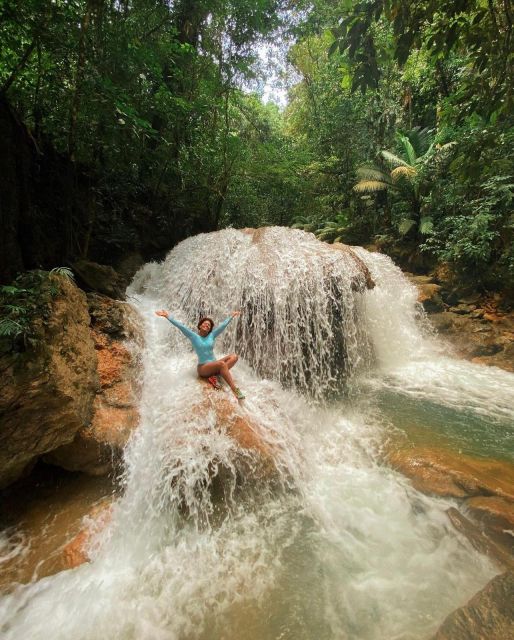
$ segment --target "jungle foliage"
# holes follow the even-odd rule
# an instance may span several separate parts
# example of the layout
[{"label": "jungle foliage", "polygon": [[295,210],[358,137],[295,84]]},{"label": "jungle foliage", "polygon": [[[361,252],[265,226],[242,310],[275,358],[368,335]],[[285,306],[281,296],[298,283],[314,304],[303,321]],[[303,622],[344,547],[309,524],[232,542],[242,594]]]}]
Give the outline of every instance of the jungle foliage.
[{"label": "jungle foliage", "polygon": [[[378,244],[391,253],[408,246],[411,266],[447,261],[457,272],[488,287],[509,287],[514,281],[514,125],[512,88],[514,83],[513,11],[510,3],[499,0],[408,1],[404,0],[127,0],[0,0],[0,93],[16,111],[42,157],[50,146],[89,176],[87,215],[79,224],[70,202],[58,209],[70,254],[88,256],[98,238],[119,257],[137,245],[137,235],[181,227],[179,237],[229,226],[292,225],[314,231],[323,240]],[[287,64],[292,74],[285,109],[263,100],[262,52],[287,35]]]},{"label": "jungle foliage", "polygon": [[[394,0],[367,0],[363,2],[317,0],[306,22],[301,25],[299,38],[290,56],[303,80],[293,90],[288,112],[297,136],[302,135],[317,162],[336,167],[337,176],[327,182],[307,215],[297,220],[298,225],[317,231],[320,238],[376,243],[394,254],[409,246],[411,268],[445,260],[464,278],[470,278],[482,286],[514,288],[514,122],[513,105],[514,67],[513,12],[511,4],[499,0],[434,2]],[[324,205],[328,202],[337,203],[331,214]]]}]

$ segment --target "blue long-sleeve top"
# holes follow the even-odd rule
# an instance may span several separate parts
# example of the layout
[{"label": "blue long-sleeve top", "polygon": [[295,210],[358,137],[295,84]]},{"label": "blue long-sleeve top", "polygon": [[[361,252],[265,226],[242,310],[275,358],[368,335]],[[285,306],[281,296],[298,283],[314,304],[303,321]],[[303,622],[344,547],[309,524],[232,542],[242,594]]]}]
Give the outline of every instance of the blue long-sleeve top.
[{"label": "blue long-sleeve top", "polygon": [[195,351],[198,357],[198,365],[216,360],[213,350],[215,340],[226,328],[232,319],[232,317],[228,317],[211,331],[208,335],[204,337],[193,331],[175,319],[168,315],[168,320],[175,326],[190,340]]}]

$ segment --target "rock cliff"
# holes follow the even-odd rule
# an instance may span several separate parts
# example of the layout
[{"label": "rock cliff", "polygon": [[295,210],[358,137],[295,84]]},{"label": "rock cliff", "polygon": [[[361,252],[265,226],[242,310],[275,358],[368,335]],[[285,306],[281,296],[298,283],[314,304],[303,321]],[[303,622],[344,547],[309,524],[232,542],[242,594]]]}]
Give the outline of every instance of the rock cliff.
[{"label": "rock cliff", "polygon": [[67,277],[56,278],[59,290],[51,303],[51,311],[35,321],[35,339],[25,352],[13,352],[5,354],[0,359],[3,381],[0,391],[0,487],[5,486],[16,479],[40,456],[64,444],[71,442],[79,430],[90,423],[93,413],[93,406],[98,383],[97,358],[89,325],[90,321],[86,296]]}]

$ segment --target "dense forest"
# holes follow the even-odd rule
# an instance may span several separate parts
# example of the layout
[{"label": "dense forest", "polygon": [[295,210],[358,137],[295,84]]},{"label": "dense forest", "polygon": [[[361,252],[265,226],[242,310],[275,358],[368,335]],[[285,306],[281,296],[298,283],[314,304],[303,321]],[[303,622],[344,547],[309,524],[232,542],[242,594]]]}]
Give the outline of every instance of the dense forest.
[{"label": "dense forest", "polygon": [[[176,242],[192,234],[232,226],[289,225],[313,231],[323,240],[375,245],[411,270],[423,271],[440,262],[486,289],[508,290],[514,280],[513,215],[514,174],[513,35],[514,9],[505,0],[451,0],[446,2],[391,0],[175,0],[3,0],[0,4],[0,116],[2,185],[0,189],[3,238],[1,276],[5,284],[24,269],[66,267],[81,257],[116,266],[134,252],[146,259],[159,258]],[[266,99],[271,81],[280,84],[278,105]]]}]

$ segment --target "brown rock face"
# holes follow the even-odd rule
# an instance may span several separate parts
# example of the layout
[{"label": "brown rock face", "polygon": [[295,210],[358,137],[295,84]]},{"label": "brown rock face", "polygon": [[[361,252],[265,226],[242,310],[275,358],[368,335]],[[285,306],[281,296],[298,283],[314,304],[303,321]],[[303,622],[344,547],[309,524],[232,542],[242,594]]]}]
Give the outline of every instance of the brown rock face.
[{"label": "brown rock face", "polygon": [[110,472],[121,460],[123,449],[139,420],[137,405],[140,389],[138,384],[137,369],[139,348],[142,342],[137,315],[127,304],[94,294],[88,296],[93,326],[92,331],[97,357],[100,389],[95,398],[91,423],[80,430],[72,442],[52,452],[45,460],[73,471],[81,471],[94,475],[102,475]]},{"label": "brown rock face", "polygon": [[514,559],[509,549],[493,540],[491,536],[460,513],[458,509],[452,507],[447,510],[448,516],[455,529],[465,536],[469,541],[478,551],[487,555],[498,564],[501,568],[514,569]]},{"label": "brown rock face", "polygon": [[62,561],[65,569],[72,569],[90,560],[88,547],[94,535],[98,533],[107,526],[111,518],[112,508],[112,502],[109,498],[93,507],[88,515],[84,520],[83,528],[64,546],[62,553]]},{"label": "brown rock face", "polygon": [[475,458],[440,449],[424,448],[398,450],[388,455],[388,460],[392,466],[410,478],[415,488],[425,493],[448,497],[466,499],[463,503],[464,511],[469,513],[477,524],[470,521],[454,508],[450,509],[448,514],[454,527],[466,536],[475,547],[494,558],[502,566],[514,569],[514,548],[511,532],[514,528],[514,466],[510,462]]},{"label": "brown rock face", "polygon": [[494,578],[464,606],[449,615],[432,640],[507,640],[514,637],[514,573],[509,571]]},{"label": "brown rock face", "polygon": [[197,416],[204,416],[211,411],[215,411],[216,423],[216,428],[226,433],[238,444],[241,449],[252,451],[269,467],[273,464],[273,451],[270,445],[266,442],[261,434],[259,427],[248,418],[243,416],[239,413],[238,408],[222,391],[211,390],[205,382],[204,401],[193,408],[193,413]]},{"label": "brown rock face", "polygon": [[442,449],[418,448],[416,449],[405,449],[391,453],[388,458],[392,466],[411,479],[414,485],[418,490],[436,495],[454,497],[488,496],[495,495],[504,498],[509,501],[514,501],[514,465],[502,461],[474,458],[470,456],[460,455]]},{"label": "brown rock face", "polygon": [[73,269],[80,281],[81,285],[83,284],[87,290],[92,290],[104,294],[113,298],[122,299],[124,295],[125,284],[122,277],[110,266],[97,263],[85,260],[79,260],[73,264]]},{"label": "brown rock face", "polygon": [[409,279],[419,290],[418,300],[427,312],[431,312],[442,311],[445,307],[441,295],[441,291],[442,287],[438,284],[436,284],[430,276],[415,275],[410,273],[404,273]]},{"label": "brown rock face", "polygon": [[19,477],[27,466],[39,456],[73,440],[77,431],[89,423],[93,412],[93,404],[98,381],[96,370],[97,358],[89,327],[90,321],[85,294],[66,278],[58,278],[60,292],[52,301],[48,321],[41,319],[37,328],[38,338],[36,346],[21,354],[12,354],[2,357],[0,364],[3,376],[0,392],[0,487],[5,486]]},{"label": "brown rock face", "polygon": [[[466,505],[475,518],[487,525],[500,534],[511,533],[514,529],[514,502],[506,499],[494,496],[481,496],[471,498],[466,501]],[[514,538],[510,538],[514,543]]]}]

